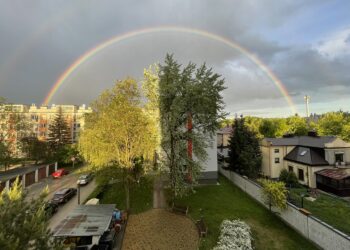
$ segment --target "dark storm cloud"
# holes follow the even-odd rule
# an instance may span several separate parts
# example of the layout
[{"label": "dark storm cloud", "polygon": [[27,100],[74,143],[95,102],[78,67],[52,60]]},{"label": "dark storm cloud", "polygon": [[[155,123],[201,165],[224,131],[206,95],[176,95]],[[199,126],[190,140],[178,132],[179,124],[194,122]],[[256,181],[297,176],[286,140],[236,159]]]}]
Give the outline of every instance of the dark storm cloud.
[{"label": "dark storm cloud", "polygon": [[[288,24],[298,13],[326,1],[280,1],[270,0],[260,1],[202,0],[162,1],[158,0],[144,1],[135,0],[125,1],[70,1],[66,0],[54,1],[24,1],[15,0],[11,1],[0,1],[0,96],[5,96],[14,102],[29,103],[33,102],[40,103],[60,74],[77,58],[85,52],[111,37],[133,30],[162,25],[175,25],[203,29],[228,38],[241,44],[271,67],[290,91],[296,103],[301,103],[304,92],[315,93],[331,83],[340,87],[327,90],[331,92],[330,98],[336,98],[337,91],[341,92],[342,87],[349,87],[348,57],[336,58],[327,58],[309,45],[300,48],[289,45],[282,38],[273,40],[269,38],[269,33]],[[123,78],[130,75],[141,79],[143,68],[155,62],[162,62],[166,52],[174,53],[176,58],[182,63],[193,61],[197,63],[206,62],[224,77],[228,87],[224,94],[229,111],[253,109],[259,107],[266,109],[270,106],[286,106],[286,102],[268,77],[255,65],[238,52],[214,41],[190,35],[168,33],[160,35],[148,35],[129,40],[107,49],[79,68],[65,83],[56,95],[54,102],[87,103],[97,96],[102,89],[110,87],[114,80]]]}]

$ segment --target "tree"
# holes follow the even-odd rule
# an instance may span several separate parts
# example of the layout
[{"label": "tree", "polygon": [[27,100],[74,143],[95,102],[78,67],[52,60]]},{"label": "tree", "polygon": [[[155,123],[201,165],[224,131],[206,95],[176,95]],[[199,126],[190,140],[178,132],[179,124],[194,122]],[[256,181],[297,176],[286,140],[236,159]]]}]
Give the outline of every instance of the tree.
[{"label": "tree", "polygon": [[0,167],[3,167],[5,170],[8,169],[8,168],[12,162],[12,159],[10,150],[8,145],[5,141],[1,140],[0,141]]},{"label": "tree", "polygon": [[84,157],[91,165],[101,169],[112,166],[123,170],[123,181],[125,189],[127,210],[130,208],[129,186],[132,179],[135,160],[141,157],[147,162],[152,160],[157,146],[156,137],[153,133],[156,130],[151,126],[155,125],[150,120],[144,109],[144,102],[142,102],[142,95],[137,83],[134,79],[128,78],[122,81],[119,81],[109,90],[104,91],[92,105],[93,112],[86,116],[85,127],[80,137],[79,146],[80,151]]},{"label": "tree", "polygon": [[21,147],[23,152],[28,159],[33,160],[34,160],[36,165],[40,160],[44,160],[47,159],[47,143],[44,141],[40,141],[37,137],[33,136],[29,136],[21,139]]},{"label": "tree", "polygon": [[264,198],[264,202],[268,205],[270,210],[272,206],[280,209],[283,210],[287,208],[287,194],[288,192],[285,186],[285,182],[278,182],[266,179],[259,179],[259,181],[262,185],[262,194]]},{"label": "tree", "polygon": [[262,159],[261,152],[258,139],[255,133],[249,130],[247,126],[245,125],[245,121],[243,117],[235,119],[233,127],[233,132],[229,140],[229,166],[231,170],[238,172],[252,178],[256,178],[261,168],[261,163]]},{"label": "tree", "polygon": [[286,122],[288,130],[289,133],[294,135],[297,136],[303,136],[308,134],[308,125],[305,118],[304,118],[297,116],[293,116],[286,119]]},{"label": "tree", "polygon": [[326,135],[341,136],[343,127],[345,121],[343,112],[330,112],[325,114],[319,119],[318,124],[318,131],[320,135]]},{"label": "tree", "polygon": [[350,142],[350,120],[348,123],[343,126],[342,131],[342,137],[341,135],[342,139],[343,139],[348,142]]},{"label": "tree", "polygon": [[295,173],[291,171],[287,171],[286,169],[283,169],[280,174],[279,179],[280,181],[284,182],[287,186],[291,187],[295,187],[298,186],[299,183],[297,177]]},{"label": "tree", "polygon": [[[219,120],[223,119],[226,115],[223,111],[224,105],[221,93],[225,88],[224,81],[220,75],[214,73],[204,64],[197,68],[196,64],[190,63],[183,67],[175,61],[172,55],[166,55],[164,64],[160,65],[159,78],[159,94],[160,120],[162,136],[162,148],[165,155],[164,160],[165,166],[169,168],[169,172],[171,187],[174,197],[184,194],[187,189],[187,182],[191,183],[196,182],[204,161],[207,157],[206,148],[211,145],[211,138],[216,137],[216,132],[219,127]],[[183,176],[187,173],[186,180]]]},{"label": "tree", "polygon": [[64,117],[63,112],[61,107],[59,107],[58,112],[55,117],[53,121],[49,126],[49,132],[47,141],[49,146],[51,156],[54,160],[62,162],[63,160],[60,156],[60,152],[65,149],[64,148],[65,146],[72,143],[71,136],[71,132],[69,127]]},{"label": "tree", "polygon": [[44,207],[44,198],[46,194],[44,193],[37,199],[29,201],[26,200],[26,193],[22,192],[22,188],[17,179],[9,190],[5,190],[1,192],[0,197],[0,249],[7,250],[38,249],[46,250],[49,249],[63,249],[59,243],[52,239],[52,234],[48,228],[48,219]]}]

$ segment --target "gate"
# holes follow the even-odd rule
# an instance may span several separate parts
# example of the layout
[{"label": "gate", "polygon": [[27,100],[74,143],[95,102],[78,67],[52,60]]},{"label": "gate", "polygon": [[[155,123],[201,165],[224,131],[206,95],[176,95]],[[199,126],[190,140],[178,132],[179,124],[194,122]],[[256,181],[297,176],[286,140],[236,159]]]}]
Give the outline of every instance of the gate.
[{"label": "gate", "polygon": [[46,166],[39,168],[38,171],[38,181],[39,181],[47,177],[46,174]]},{"label": "gate", "polygon": [[34,183],[35,183],[35,171],[33,172],[27,173],[25,176],[25,187],[29,186]]},{"label": "gate", "polygon": [[55,164],[51,164],[50,166],[49,164],[49,175],[50,175],[55,172]]}]

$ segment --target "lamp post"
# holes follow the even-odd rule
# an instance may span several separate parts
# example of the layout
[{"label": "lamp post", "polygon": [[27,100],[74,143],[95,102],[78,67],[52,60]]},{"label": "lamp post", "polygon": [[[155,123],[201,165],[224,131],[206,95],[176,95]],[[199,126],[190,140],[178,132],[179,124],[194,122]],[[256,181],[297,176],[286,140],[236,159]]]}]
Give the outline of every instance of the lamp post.
[{"label": "lamp post", "polygon": [[80,184],[78,181],[77,186],[77,192],[78,198],[77,196],[78,200],[78,205],[80,205]]}]

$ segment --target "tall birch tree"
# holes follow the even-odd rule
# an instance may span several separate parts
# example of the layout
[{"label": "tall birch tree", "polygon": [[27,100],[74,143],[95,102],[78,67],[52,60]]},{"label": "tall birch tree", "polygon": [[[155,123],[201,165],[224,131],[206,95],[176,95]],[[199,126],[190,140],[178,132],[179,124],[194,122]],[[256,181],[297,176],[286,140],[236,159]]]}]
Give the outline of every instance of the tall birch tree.
[{"label": "tall birch tree", "polygon": [[111,166],[122,169],[124,186],[125,188],[127,209],[130,208],[129,186],[132,179],[135,162],[142,157],[146,162],[153,159],[156,146],[156,140],[154,125],[144,109],[145,104],[142,100],[142,93],[140,88],[135,80],[131,78],[126,79],[118,82],[110,89],[103,92],[92,105],[93,113],[86,115],[86,121],[84,130],[81,135],[79,145],[80,151],[86,160],[92,165],[101,168]]}]

